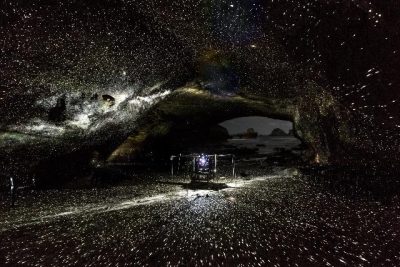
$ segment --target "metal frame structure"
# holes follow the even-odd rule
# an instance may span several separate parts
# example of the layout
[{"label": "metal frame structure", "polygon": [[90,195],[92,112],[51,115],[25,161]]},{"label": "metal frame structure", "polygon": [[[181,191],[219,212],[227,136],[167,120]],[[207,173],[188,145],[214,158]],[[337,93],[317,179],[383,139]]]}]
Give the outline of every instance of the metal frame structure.
[{"label": "metal frame structure", "polygon": [[[196,177],[200,175],[206,176],[208,179],[206,180],[210,180],[217,174],[219,158],[226,158],[231,159],[232,167],[232,177],[236,178],[236,173],[235,169],[236,165],[235,159],[235,155],[231,154],[192,154],[184,155],[181,154],[177,155],[170,155],[171,167],[171,176],[173,176],[181,170],[181,159],[192,159],[192,180],[197,180]],[[199,160],[204,159],[202,158],[206,158],[209,162],[208,164],[214,165],[212,169],[210,165],[207,171],[202,172],[199,168]],[[177,169],[175,172],[174,165],[174,160],[178,160]]]},{"label": "metal frame structure", "polygon": [[8,180],[7,186],[9,194],[10,202],[11,206],[14,208],[17,197],[17,190],[30,189],[34,189],[36,186],[36,181],[35,177],[32,177],[31,180],[32,185],[18,186],[18,180],[14,178],[16,177],[10,176]]}]

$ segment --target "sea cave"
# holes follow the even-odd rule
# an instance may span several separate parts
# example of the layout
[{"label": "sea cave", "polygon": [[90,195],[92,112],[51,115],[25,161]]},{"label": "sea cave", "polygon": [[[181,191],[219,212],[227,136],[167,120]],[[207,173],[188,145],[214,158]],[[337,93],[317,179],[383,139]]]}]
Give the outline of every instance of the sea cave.
[{"label": "sea cave", "polygon": [[4,0],[0,8],[0,238],[0,266],[381,266],[399,266],[400,260],[398,236],[400,179],[398,172],[400,131],[399,102],[400,40],[399,35],[400,9],[396,1],[358,0],[351,1],[229,0],[152,0],[56,1],[48,0],[26,1]]}]

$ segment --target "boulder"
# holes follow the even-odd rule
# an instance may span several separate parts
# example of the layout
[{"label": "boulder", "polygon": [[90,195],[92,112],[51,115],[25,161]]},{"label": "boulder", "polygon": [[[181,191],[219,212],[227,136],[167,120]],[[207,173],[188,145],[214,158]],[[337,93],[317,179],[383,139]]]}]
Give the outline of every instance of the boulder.
[{"label": "boulder", "polygon": [[288,134],[281,129],[279,128],[275,128],[271,133],[269,136],[279,137],[280,136],[289,136],[289,134]]}]

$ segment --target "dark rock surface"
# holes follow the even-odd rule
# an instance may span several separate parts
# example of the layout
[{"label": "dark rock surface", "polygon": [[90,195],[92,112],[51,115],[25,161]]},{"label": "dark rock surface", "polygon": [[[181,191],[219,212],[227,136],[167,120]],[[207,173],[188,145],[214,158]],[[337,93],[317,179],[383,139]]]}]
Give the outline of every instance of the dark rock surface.
[{"label": "dark rock surface", "polygon": [[56,106],[51,108],[49,111],[48,116],[48,120],[54,122],[60,122],[65,120],[66,118],[66,113],[65,115],[66,109],[66,97],[67,96],[63,95],[61,97],[57,99]]},{"label": "dark rock surface", "polygon": [[289,134],[285,132],[281,129],[279,128],[275,128],[270,134],[269,136],[288,136]]}]

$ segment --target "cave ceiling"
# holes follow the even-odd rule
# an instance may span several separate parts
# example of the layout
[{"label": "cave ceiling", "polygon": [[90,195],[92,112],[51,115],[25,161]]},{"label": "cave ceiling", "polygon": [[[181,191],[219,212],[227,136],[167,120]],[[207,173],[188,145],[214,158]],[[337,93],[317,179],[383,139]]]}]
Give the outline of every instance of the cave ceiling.
[{"label": "cave ceiling", "polygon": [[[400,50],[399,30],[400,9],[395,1],[338,1],[218,0],[164,0],[130,1],[126,0],[102,1],[61,1],[39,0],[34,2],[5,0],[0,8],[1,57],[0,62],[1,147],[6,148],[25,142],[38,144],[51,143],[55,150],[61,149],[55,139],[71,143],[75,147],[96,140],[102,141],[117,136],[126,137],[135,127],[135,121],[143,112],[178,88],[190,83],[207,90],[214,94],[229,97],[238,95],[251,98],[293,100],[311,95],[308,84],[316,84],[352,117],[357,135],[354,141],[363,144],[366,136],[371,139],[373,149],[383,152],[398,152],[400,121],[399,114]],[[63,116],[52,120],[48,114],[60,108],[64,97],[67,102]],[[103,104],[104,95],[110,95],[113,99]],[[99,102],[91,101],[98,98]]]}]

